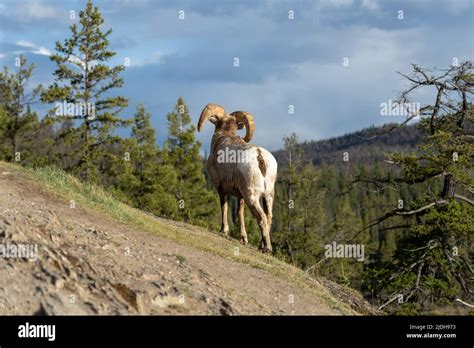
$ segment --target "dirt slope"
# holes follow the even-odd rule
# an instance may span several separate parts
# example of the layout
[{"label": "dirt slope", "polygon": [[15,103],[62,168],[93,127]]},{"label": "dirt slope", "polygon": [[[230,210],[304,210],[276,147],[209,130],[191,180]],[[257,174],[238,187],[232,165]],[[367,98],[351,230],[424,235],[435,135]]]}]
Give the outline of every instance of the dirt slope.
[{"label": "dirt slope", "polygon": [[[148,217],[142,219],[151,219],[164,230],[161,235],[120,222],[95,209],[79,204],[72,208],[68,199],[46,189],[41,182],[35,183],[33,177],[24,173],[17,167],[0,162],[0,245],[31,244],[39,246],[37,260],[22,258],[0,258],[0,314],[269,314],[306,314],[329,315],[367,313],[373,310],[356,295],[341,288],[343,303],[317,281],[304,278],[302,272],[249,248],[238,248],[236,241],[228,241],[210,232],[194,226]],[[199,248],[173,241],[178,233],[190,241],[206,238],[205,246]],[[290,268],[302,282],[275,275],[271,267],[286,269]],[[212,253],[205,250],[214,243],[228,251]],[[239,257],[246,260],[250,257],[266,266],[258,267],[259,263],[240,262]]]}]

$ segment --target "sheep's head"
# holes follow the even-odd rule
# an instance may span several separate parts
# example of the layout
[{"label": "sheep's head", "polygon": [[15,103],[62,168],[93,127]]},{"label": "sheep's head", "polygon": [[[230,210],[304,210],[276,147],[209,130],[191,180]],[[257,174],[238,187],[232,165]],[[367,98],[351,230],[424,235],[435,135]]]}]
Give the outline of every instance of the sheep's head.
[{"label": "sheep's head", "polygon": [[202,111],[197,127],[199,132],[203,129],[204,123],[208,120],[215,125],[215,133],[219,132],[225,134],[232,135],[236,135],[237,130],[244,128],[246,128],[246,134],[243,141],[249,142],[252,138],[255,128],[253,117],[251,113],[240,111],[236,111],[228,115],[220,105],[214,104],[208,104]]}]

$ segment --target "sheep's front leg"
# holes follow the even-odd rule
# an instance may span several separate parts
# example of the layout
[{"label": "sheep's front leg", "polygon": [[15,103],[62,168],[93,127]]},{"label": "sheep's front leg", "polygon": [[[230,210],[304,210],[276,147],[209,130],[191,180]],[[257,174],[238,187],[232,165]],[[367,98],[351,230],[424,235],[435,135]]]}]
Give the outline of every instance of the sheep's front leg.
[{"label": "sheep's front leg", "polygon": [[220,198],[221,210],[221,228],[220,233],[222,233],[226,238],[229,234],[229,229],[227,217],[228,213],[228,196],[225,194],[219,194]]},{"label": "sheep's front leg", "polygon": [[241,235],[240,241],[243,245],[247,245],[248,244],[248,240],[245,225],[244,215],[245,211],[245,202],[243,198],[242,197],[239,201],[238,207],[239,213],[240,235]]}]

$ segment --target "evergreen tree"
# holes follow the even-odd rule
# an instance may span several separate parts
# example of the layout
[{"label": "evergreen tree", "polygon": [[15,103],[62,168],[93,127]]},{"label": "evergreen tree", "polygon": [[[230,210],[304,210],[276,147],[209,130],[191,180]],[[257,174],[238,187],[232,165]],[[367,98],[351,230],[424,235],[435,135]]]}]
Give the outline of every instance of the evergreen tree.
[{"label": "evergreen tree", "polygon": [[1,118],[2,123],[1,127],[2,133],[4,158],[8,161],[14,161],[21,162],[28,158],[29,151],[29,147],[26,143],[27,139],[26,133],[34,128],[38,123],[37,115],[31,111],[30,104],[34,102],[41,89],[40,85],[35,88],[29,93],[26,91],[34,69],[34,64],[28,65],[25,57],[21,55],[17,58],[18,68],[14,74],[5,66],[3,72],[0,73],[0,103],[2,111]]},{"label": "evergreen tree", "polygon": [[124,69],[123,65],[108,67],[107,62],[116,54],[108,49],[109,43],[108,38],[111,33],[111,28],[103,33],[102,28],[104,21],[98,8],[89,0],[84,10],[80,11],[79,18],[79,25],[73,24],[70,28],[72,36],[63,43],[56,42],[56,53],[49,58],[58,65],[55,73],[55,82],[41,95],[44,102],[57,103],[49,116],[57,123],[73,121],[74,127],[67,127],[60,136],[63,142],[77,150],[63,155],[72,156],[70,168],[81,177],[87,179],[94,179],[100,171],[103,176],[112,174],[103,171],[110,171],[116,163],[123,161],[113,151],[114,145],[121,139],[112,132],[118,127],[128,125],[127,121],[120,119],[119,112],[128,105],[127,99],[120,96],[111,96],[110,91],[123,85],[123,80],[119,75]]},{"label": "evergreen tree", "polygon": [[139,105],[135,114],[133,122],[131,138],[126,140],[123,147],[126,151],[130,160],[126,162],[123,172],[119,176],[118,184],[119,188],[129,199],[131,204],[141,209],[155,214],[160,216],[171,217],[178,214],[178,208],[173,194],[169,191],[169,187],[175,187],[177,180],[176,172],[174,168],[168,164],[165,164],[162,157],[165,154],[160,150],[156,144],[156,133],[150,122],[151,115],[146,110],[143,105]]},{"label": "evergreen tree", "polygon": [[150,121],[151,116],[149,112],[146,111],[143,105],[139,105],[136,112],[132,129],[132,139],[134,139],[136,143],[136,147],[132,153],[132,156],[134,164],[134,174],[137,176],[138,186],[134,193],[137,206],[141,208],[147,205],[141,200],[146,199],[146,195],[155,191],[154,188],[156,181],[154,177],[156,175],[158,155],[158,150],[156,146],[156,138],[155,131],[152,127]]},{"label": "evergreen tree", "polygon": [[32,149],[33,154],[32,159],[33,162],[32,165],[42,167],[49,165],[55,165],[59,162],[61,158],[56,151],[55,144],[57,136],[56,131],[55,133],[52,121],[47,115],[40,120],[38,125],[32,133],[33,137],[32,141],[30,142]]},{"label": "evergreen tree", "polygon": [[168,125],[168,138],[165,143],[164,148],[166,155],[163,163],[173,166],[177,173],[177,181],[175,186],[167,185],[176,198],[176,204],[179,208],[179,216],[177,217],[187,221],[195,221],[207,225],[213,225],[217,219],[217,213],[219,210],[218,201],[216,195],[211,191],[207,187],[203,173],[201,158],[199,153],[201,145],[195,138],[195,126],[191,124],[191,119],[188,108],[181,96],[177,102],[174,110],[167,115]]},{"label": "evergreen tree", "polygon": [[0,103],[0,160],[7,160],[9,155],[10,157],[11,155],[11,146],[7,140],[8,139],[6,135],[7,127],[8,122],[9,124],[9,116],[5,110],[4,106]]},{"label": "evergreen tree", "polygon": [[298,138],[294,133],[283,139],[287,165],[280,169],[279,181],[276,188],[275,221],[275,229],[273,236],[276,254],[286,260],[303,269],[313,268],[322,249],[321,238],[326,222],[326,215],[324,210],[325,190],[320,188],[319,183],[320,175],[312,165],[304,165],[302,158],[303,154],[298,146]]}]

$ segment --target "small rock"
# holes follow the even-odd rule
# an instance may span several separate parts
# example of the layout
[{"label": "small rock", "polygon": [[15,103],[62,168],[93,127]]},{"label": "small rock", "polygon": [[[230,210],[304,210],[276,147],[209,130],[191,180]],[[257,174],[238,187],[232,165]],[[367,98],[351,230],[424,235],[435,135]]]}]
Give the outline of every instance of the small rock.
[{"label": "small rock", "polygon": [[58,290],[63,288],[64,286],[64,280],[61,278],[57,278],[55,281],[54,286],[55,284],[56,289],[58,289]]}]

